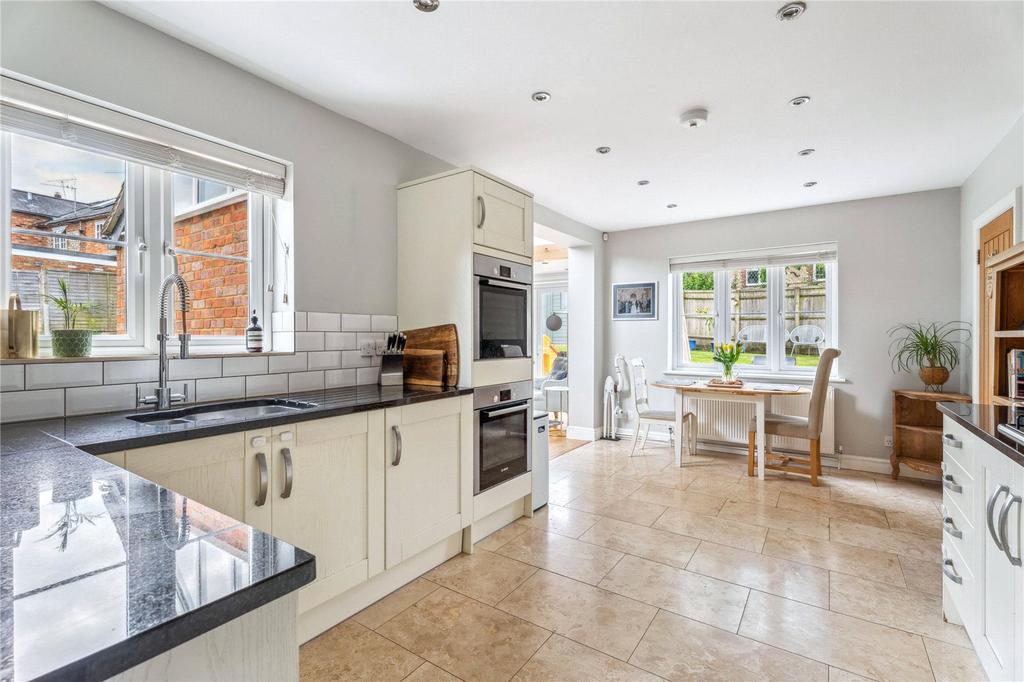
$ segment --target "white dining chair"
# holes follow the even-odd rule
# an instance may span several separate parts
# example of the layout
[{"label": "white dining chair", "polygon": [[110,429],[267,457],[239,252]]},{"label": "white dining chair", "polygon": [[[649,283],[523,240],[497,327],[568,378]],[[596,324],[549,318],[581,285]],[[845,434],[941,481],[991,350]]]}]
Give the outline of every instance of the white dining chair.
[{"label": "white dining chair", "polygon": [[[695,454],[696,448],[696,415],[690,411],[683,414],[683,434],[674,434],[675,412],[667,410],[652,410],[648,400],[648,389],[645,364],[642,358],[635,358],[631,361],[634,390],[634,414],[636,421],[630,456],[635,456],[637,445],[639,440],[641,453],[645,448],[651,425],[660,425],[668,427],[671,442],[673,437],[683,438],[689,455]],[[641,440],[641,429],[643,432]]]}]

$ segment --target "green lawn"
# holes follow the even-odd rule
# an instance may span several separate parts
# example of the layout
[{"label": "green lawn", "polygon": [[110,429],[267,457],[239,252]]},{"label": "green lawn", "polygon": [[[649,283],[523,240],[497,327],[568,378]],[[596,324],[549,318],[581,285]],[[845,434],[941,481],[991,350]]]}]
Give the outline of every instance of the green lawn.
[{"label": "green lawn", "polygon": [[[711,351],[701,350],[690,351],[691,359],[692,363],[704,363],[709,364],[713,363]],[[799,367],[816,367],[818,363],[818,357],[810,355],[796,355],[796,365]],[[742,353],[737,363],[739,365],[752,365],[754,354],[746,353]]]}]

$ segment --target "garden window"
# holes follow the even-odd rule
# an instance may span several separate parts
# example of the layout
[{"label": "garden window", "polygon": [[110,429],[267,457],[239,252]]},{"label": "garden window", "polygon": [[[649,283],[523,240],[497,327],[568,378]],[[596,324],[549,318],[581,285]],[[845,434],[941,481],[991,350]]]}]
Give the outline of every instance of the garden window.
[{"label": "garden window", "polygon": [[813,372],[822,349],[837,344],[836,249],[834,244],[816,244],[799,247],[677,258],[670,260],[673,303],[673,369],[683,372],[718,370],[711,357],[717,344],[736,342],[742,345],[743,353],[736,367],[738,374],[796,374]]},{"label": "garden window", "polygon": [[[65,280],[72,302],[88,304],[77,326],[95,331],[94,345],[154,350],[158,286],[166,274],[179,271],[194,293],[188,326],[195,344],[244,345],[244,332],[252,309],[260,316],[268,339],[271,298],[263,276],[273,258],[263,252],[279,197],[284,193],[284,165],[4,77],[0,168],[2,172],[3,220],[2,297],[17,293],[26,309],[42,310],[41,346],[49,345],[49,332],[63,322],[49,298]],[[141,132],[168,136],[161,144]],[[95,123],[82,117],[96,115]],[[223,150],[223,160],[213,154]]]}]

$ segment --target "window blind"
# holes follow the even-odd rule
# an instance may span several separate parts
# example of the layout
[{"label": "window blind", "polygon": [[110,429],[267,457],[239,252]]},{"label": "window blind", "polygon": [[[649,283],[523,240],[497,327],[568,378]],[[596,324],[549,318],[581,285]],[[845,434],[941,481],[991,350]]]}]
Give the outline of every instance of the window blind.
[{"label": "window blind", "polygon": [[130,161],[161,169],[225,183],[231,186],[280,198],[285,194],[287,166],[282,163],[133,116],[18,81],[4,76],[0,93],[0,129]]},{"label": "window blind", "polygon": [[837,258],[837,245],[833,242],[820,243],[742,251],[713,253],[670,258],[670,272],[717,270],[780,266],[799,264],[836,262]]}]

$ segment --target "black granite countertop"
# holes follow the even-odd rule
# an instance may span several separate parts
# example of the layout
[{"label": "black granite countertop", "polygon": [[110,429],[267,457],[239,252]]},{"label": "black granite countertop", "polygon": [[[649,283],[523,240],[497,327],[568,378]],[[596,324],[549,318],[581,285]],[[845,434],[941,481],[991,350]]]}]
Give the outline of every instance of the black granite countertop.
[{"label": "black granite countertop", "polygon": [[[1024,447],[998,431],[998,425],[1012,422],[1011,413],[1015,409],[1003,406],[967,403],[947,403],[938,404],[939,410],[988,444],[1020,465],[1024,467]],[[1024,412],[1018,407],[1018,412]]]},{"label": "black granite countertop", "polygon": [[279,396],[315,402],[317,407],[284,415],[203,426],[186,425],[153,426],[126,419],[127,412],[9,424],[0,427],[0,680],[47,679],[106,679],[303,586],[316,577],[313,555],[93,456],[97,454],[462,395],[472,390],[364,386]]}]

